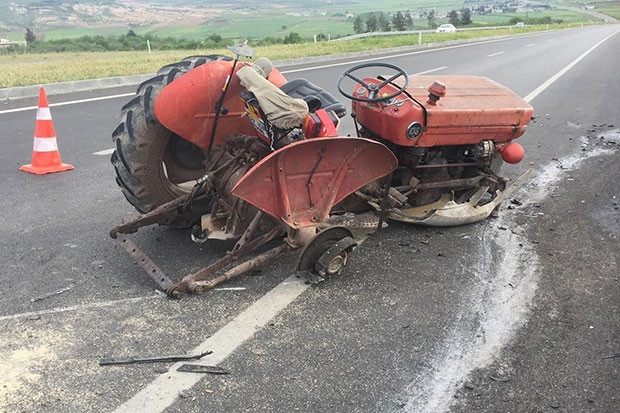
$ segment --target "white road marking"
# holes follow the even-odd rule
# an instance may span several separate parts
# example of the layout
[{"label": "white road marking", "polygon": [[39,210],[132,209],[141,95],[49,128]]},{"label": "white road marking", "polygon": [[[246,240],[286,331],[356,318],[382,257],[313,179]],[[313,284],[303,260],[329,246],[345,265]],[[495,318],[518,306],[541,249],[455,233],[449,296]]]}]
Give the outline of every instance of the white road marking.
[{"label": "white road marking", "polygon": [[[105,96],[93,98],[70,101],[49,104],[49,107],[63,106],[76,104],[93,102],[112,99],[127,97],[136,95],[133,93],[127,93],[124,94]],[[25,107],[6,110],[0,111],[0,115],[3,114],[14,113],[38,109],[38,106],[28,106],[30,107]]]},{"label": "white road marking", "polygon": [[536,97],[567,72],[590,53],[603,43],[616,34],[620,31],[616,31],[600,41],[585,52],[561,70],[554,75],[525,97],[524,99],[527,103],[531,101]]},{"label": "white road marking", "polygon": [[[194,354],[209,351],[214,351],[212,355],[207,356],[203,359],[192,364],[216,365],[222,362],[240,346],[257,332],[308,288],[303,279],[299,279],[295,276],[291,276],[261,298],[230,322],[187,354]],[[184,363],[175,363],[167,373],[162,374],[133,397],[114,411],[131,413],[142,412],[154,413],[163,411],[177,400],[179,393],[197,384],[206,375],[194,373],[190,374],[176,371]]]},{"label": "white road marking", "polygon": [[[506,217],[499,220],[493,228],[486,227],[492,234],[484,234],[478,267],[473,270],[482,281],[471,287],[473,291],[468,295],[471,299],[470,306],[463,306],[448,338],[427,365],[432,366],[418,374],[418,379],[410,384],[406,390],[407,403],[404,412],[446,412],[455,401],[454,394],[474,370],[484,368],[493,362],[498,353],[528,319],[530,306],[536,292],[538,277],[536,267],[539,260],[535,250],[516,246],[527,245],[521,234],[499,230],[505,219],[511,221],[508,211]],[[607,150],[595,150],[571,156],[562,162],[563,168],[559,170],[556,165],[550,165],[543,169],[528,189],[528,196],[531,202],[540,202],[548,196],[548,188],[552,188],[565,172],[576,168],[586,159],[614,152]],[[620,31],[616,31],[595,45],[524,98],[528,103],[597,47]],[[494,263],[493,247],[503,250],[501,261]],[[477,325],[479,330],[471,331],[471,325]]]},{"label": "white road marking", "polygon": [[[327,68],[335,67],[377,60],[388,60],[394,58],[405,56],[409,56],[421,54],[441,51],[474,46],[484,44],[497,43],[508,39],[492,39],[492,40],[448,46],[434,49],[424,50],[402,53],[398,53],[390,55],[385,55],[363,59],[358,59],[350,61],[324,65],[320,65],[304,68],[285,71],[282,71],[283,74]],[[523,36],[524,37],[533,37],[535,34]]]},{"label": "white road marking", "polygon": [[536,45],[538,43],[530,43],[532,44],[528,44],[523,47],[528,48]]},{"label": "white road marking", "polygon": [[85,304],[66,307],[54,308],[46,310],[37,311],[17,314],[4,316],[0,316],[0,321],[15,320],[25,318],[39,317],[43,315],[63,313],[87,309],[111,307],[120,304],[131,303],[154,299],[161,298],[161,297],[157,295],[155,296],[149,296],[118,300]]},{"label": "white road marking", "polygon": [[504,54],[505,53],[506,53],[505,51],[501,51],[499,52],[493,53],[486,56],[487,57],[493,57]]},{"label": "white road marking", "polygon": [[439,71],[446,69],[448,68],[446,66],[442,66],[437,68],[431,69],[413,74],[413,76],[420,75],[422,75]]},{"label": "white road marking", "polygon": [[112,148],[110,149],[108,149],[100,151],[93,153],[93,155],[111,155],[114,151],[116,149]]}]

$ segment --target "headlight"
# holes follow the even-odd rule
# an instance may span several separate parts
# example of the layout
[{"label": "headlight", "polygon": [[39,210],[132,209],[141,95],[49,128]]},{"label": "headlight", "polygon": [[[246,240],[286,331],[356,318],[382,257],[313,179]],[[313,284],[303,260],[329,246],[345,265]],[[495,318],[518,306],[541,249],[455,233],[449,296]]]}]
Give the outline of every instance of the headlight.
[{"label": "headlight", "polygon": [[412,140],[417,138],[422,132],[422,126],[421,124],[417,122],[412,122],[408,127],[406,133],[407,138]]}]

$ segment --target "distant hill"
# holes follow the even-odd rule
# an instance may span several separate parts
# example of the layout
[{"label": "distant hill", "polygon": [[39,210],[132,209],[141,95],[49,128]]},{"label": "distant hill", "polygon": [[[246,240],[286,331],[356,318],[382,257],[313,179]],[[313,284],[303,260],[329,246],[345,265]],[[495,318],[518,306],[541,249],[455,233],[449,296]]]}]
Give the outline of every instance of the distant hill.
[{"label": "distant hill", "polygon": [[62,28],[109,27],[127,27],[147,25],[155,25],[178,24],[182,21],[188,24],[203,22],[218,15],[221,10],[217,5],[224,2],[216,1],[209,1],[210,6],[197,8],[196,4],[206,2],[172,0],[158,4],[153,2],[126,0],[73,1],[51,0],[29,1],[20,1],[0,0],[0,31],[12,31],[21,30],[27,27],[37,30],[45,30]]},{"label": "distant hill", "polygon": [[[37,31],[62,28],[130,27],[143,26],[160,26],[200,24],[218,18],[221,14],[232,10],[280,7],[288,5],[292,7],[308,7],[324,5],[332,2],[325,0],[316,0],[304,1],[302,6],[300,1],[272,0],[267,3],[260,0],[179,0],[157,1],[133,0],[88,0],[78,1],[56,0],[22,1],[0,0],[0,31],[18,31],[31,28]],[[350,3],[349,0],[335,1],[339,3]]]}]

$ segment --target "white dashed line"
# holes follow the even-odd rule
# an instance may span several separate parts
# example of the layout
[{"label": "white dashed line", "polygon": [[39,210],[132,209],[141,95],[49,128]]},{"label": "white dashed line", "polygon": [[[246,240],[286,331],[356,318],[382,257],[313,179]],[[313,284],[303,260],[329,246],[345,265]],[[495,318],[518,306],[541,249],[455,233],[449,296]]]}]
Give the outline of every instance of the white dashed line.
[{"label": "white dashed line", "polygon": [[[194,349],[187,354],[203,353],[207,351],[213,351],[212,354],[192,364],[217,365],[223,361],[247,340],[264,327],[272,319],[292,302],[309,287],[303,279],[292,276],[281,283],[226,325]],[[202,380],[205,374],[189,374],[176,371],[183,363],[174,364],[166,373],[162,374],[134,396],[114,411],[132,413],[143,411],[152,413],[164,411],[177,400],[178,396],[182,391],[190,388]]]},{"label": "white dashed line", "polygon": [[114,148],[110,149],[108,149],[100,151],[93,153],[93,155],[99,155],[101,156],[106,155],[110,155],[114,152]]}]

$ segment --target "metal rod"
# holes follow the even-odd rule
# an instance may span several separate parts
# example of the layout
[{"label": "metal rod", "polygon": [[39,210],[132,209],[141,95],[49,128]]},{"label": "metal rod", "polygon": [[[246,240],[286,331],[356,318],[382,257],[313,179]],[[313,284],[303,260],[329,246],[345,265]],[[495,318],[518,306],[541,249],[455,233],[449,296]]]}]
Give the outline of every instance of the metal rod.
[{"label": "metal rod", "polygon": [[292,247],[288,244],[284,243],[257,256],[229,270],[223,274],[209,281],[197,281],[194,290],[195,293],[199,294],[214,287],[223,282],[239,276],[261,265],[278,256]]}]

